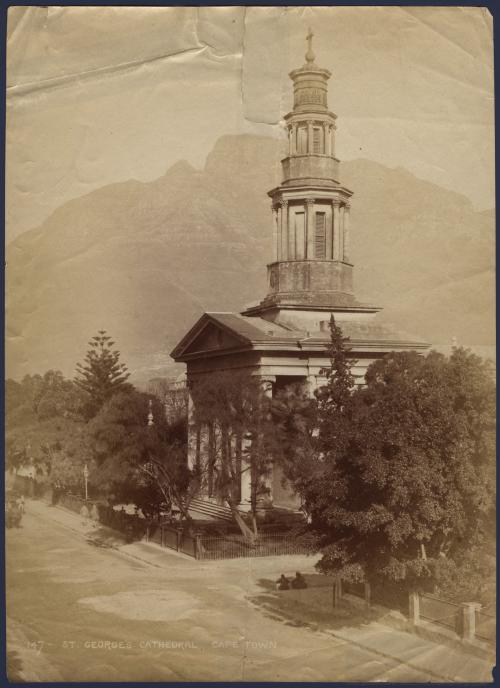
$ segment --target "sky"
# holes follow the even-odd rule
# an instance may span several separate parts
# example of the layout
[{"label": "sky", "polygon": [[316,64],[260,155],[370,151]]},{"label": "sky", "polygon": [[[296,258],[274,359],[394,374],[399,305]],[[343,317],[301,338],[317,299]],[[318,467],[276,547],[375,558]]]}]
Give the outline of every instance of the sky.
[{"label": "sky", "polygon": [[186,160],[199,169],[219,136],[243,133],[284,138],[283,117],[291,108],[291,83],[287,73],[303,64],[308,26],[312,27],[316,63],[332,72],[329,88],[329,108],[338,115],[337,155],[342,161],[364,157],[390,167],[403,167],[421,178],[468,196],[478,211],[494,206],[494,126],[492,17],[485,8],[442,7],[204,7],[10,7],[8,19],[7,66],[7,126],[6,241],[42,223],[60,204],[110,183],[134,179],[145,181],[156,179],[178,160]]}]

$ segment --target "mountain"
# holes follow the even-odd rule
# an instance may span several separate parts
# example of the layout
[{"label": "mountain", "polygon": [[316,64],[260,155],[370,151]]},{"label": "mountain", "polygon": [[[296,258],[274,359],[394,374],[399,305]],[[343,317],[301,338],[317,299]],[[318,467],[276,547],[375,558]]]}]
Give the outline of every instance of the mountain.
[{"label": "mountain", "polygon": [[[87,341],[99,328],[111,333],[136,380],[174,372],[168,353],[204,310],[232,311],[259,300],[266,294],[266,264],[271,254],[271,211],[267,191],[280,183],[282,142],[255,136],[226,136],[218,140],[201,172],[180,161],[154,182],[131,181],[109,185],[63,204],[42,225],[16,238],[7,248],[7,373],[11,378],[56,367],[69,376],[85,354]],[[494,211],[476,212],[467,198],[417,178],[404,169],[390,169],[371,161],[357,160],[341,164],[342,183],[355,192],[352,204],[352,255],[354,262],[357,298],[385,307],[380,317],[436,343],[448,343],[454,335],[461,344],[494,344]]]}]

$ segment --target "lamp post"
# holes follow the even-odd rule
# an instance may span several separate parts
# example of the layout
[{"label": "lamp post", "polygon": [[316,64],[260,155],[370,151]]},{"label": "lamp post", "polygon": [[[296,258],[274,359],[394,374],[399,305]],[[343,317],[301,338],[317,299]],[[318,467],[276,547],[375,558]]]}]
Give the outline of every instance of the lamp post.
[{"label": "lamp post", "polygon": [[85,487],[85,501],[89,500],[88,499],[88,478],[89,472],[87,464],[85,464],[83,470],[84,481]]}]

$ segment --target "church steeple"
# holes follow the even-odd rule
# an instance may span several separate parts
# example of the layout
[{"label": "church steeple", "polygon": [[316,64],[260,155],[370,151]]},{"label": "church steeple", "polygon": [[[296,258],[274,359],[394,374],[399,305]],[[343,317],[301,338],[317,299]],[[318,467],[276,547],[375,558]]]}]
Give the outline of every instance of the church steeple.
[{"label": "church steeple", "polygon": [[350,232],[349,224],[351,191],[340,184],[339,161],[335,156],[336,115],[328,109],[328,82],[332,72],[316,65],[312,46],[313,32],[309,28],[304,65],[290,73],[294,91],[293,109],[285,117],[289,148],[288,155],[282,162],[282,184],[268,193],[272,200],[273,260],[268,266],[269,293],[259,306],[247,310],[248,314],[261,314],[270,309],[293,309],[328,310],[363,309],[353,295],[353,266],[350,260],[349,244]]}]

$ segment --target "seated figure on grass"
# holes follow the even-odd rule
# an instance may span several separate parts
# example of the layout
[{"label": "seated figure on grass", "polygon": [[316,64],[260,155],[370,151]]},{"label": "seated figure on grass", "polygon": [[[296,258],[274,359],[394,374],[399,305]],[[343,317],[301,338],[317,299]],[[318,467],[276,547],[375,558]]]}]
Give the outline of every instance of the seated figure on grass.
[{"label": "seated figure on grass", "polygon": [[290,585],[288,580],[285,576],[284,574],[281,574],[280,578],[277,582],[277,589],[280,590],[288,590],[290,589]]},{"label": "seated figure on grass", "polygon": [[295,579],[292,580],[291,585],[293,589],[303,589],[307,588],[307,584],[303,576],[300,572],[296,572]]}]

